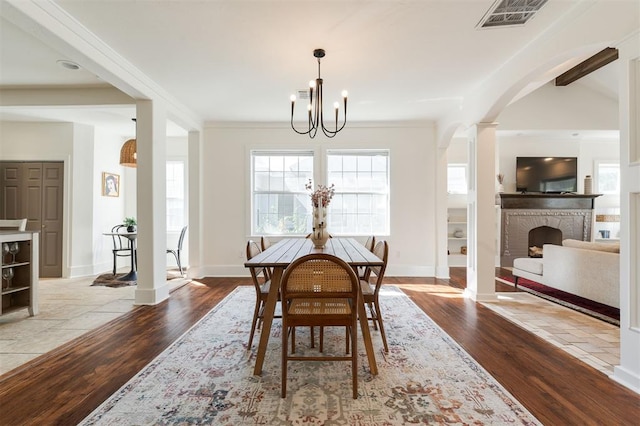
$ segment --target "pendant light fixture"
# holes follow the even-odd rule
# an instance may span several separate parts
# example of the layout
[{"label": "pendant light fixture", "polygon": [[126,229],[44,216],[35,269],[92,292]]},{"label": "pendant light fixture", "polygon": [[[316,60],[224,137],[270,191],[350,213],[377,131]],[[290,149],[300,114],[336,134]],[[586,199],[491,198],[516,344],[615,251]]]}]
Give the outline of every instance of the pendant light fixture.
[{"label": "pendant light fixture", "polygon": [[[127,167],[137,167],[137,146],[136,139],[134,138],[126,141],[121,148],[120,155],[120,165]],[[136,122],[135,118],[131,119]],[[137,135],[137,128],[136,130],[136,137]]]},{"label": "pendant light fixture", "polygon": [[313,53],[314,57],[317,58],[318,66],[318,76],[315,81],[311,80],[309,84],[310,88],[308,93],[309,103],[307,106],[308,114],[308,128],[303,131],[298,130],[294,125],[294,112],[296,96],[291,94],[291,126],[294,131],[299,134],[307,134],[311,139],[316,136],[318,129],[321,129],[325,136],[332,138],[345,127],[346,122],[347,104],[347,92],[345,89],[342,93],[344,109],[344,117],[342,125],[338,128],[339,103],[334,102],[335,122],[335,128],[329,129],[325,126],[323,116],[323,81],[320,74],[320,61],[325,55],[324,49],[315,49]]}]

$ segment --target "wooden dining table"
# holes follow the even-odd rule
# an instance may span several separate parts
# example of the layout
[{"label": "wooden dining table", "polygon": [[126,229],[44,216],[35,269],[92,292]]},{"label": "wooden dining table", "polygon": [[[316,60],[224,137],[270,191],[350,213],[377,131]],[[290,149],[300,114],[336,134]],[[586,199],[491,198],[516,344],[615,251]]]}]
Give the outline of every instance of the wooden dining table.
[{"label": "wooden dining table", "polygon": [[[286,238],[274,244],[260,254],[245,262],[245,267],[268,268],[272,270],[270,291],[265,305],[262,328],[254,370],[254,375],[261,375],[268,342],[269,338],[283,272],[293,261],[305,255],[313,253],[325,253],[337,256],[353,267],[357,275],[357,267],[382,266],[384,262],[363,245],[353,238],[332,238],[328,240],[324,248],[315,248],[311,240],[304,238]],[[358,309],[358,315],[371,374],[376,375],[378,374],[368,321],[360,286],[358,286],[360,290]]]}]

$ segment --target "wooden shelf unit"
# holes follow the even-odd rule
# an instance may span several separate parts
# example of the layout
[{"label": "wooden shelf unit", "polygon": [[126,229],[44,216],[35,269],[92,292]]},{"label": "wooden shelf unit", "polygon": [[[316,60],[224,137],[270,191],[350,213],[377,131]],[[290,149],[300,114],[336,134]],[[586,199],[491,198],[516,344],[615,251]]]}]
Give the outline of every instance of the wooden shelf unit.
[{"label": "wooden shelf unit", "polygon": [[[0,255],[1,285],[1,295],[0,316],[21,309],[28,309],[30,316],[38,315],[38,257],[39,233],[30,231],[14,231],[0,230],[0,250],[3,244],[18,244],[19,251],[14,256],[10,254]],[[4,277],[4,270],[14,270],[10,288],[9,283]]]}]

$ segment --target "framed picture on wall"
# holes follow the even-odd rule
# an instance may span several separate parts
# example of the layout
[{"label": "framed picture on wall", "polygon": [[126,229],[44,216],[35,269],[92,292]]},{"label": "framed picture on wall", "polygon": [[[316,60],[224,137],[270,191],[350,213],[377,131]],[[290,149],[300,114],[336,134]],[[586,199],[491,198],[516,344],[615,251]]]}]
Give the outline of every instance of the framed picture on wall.
[{"label": "framed picture on wall", "polygon": [[118,174],[107,172],[102,172],[102,195],[112,197],[119,197],[120,183],[120,177]]}]

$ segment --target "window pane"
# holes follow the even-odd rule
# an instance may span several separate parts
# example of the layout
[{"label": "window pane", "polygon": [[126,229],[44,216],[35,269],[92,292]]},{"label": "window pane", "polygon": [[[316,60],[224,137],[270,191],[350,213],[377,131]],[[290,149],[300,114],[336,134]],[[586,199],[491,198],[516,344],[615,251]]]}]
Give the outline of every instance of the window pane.
[{"label": "window pane", "polygon": [[600,163],[597,165],[598,193],[605,194],[619,194],[620,190],[620,173],[619,164],[609,163]]},{"label": "window pane", "polygon": [[252,152],[252,179],[253,183],[252,198],[252,234],[257,235],[269,234],[274,235],[302,235],[307,233],[310,228],[310,205],[305,187],[309,179],[313,177],[313,154],[307,151],[293,152],[256,152]]},{"label": "window pane", "polygon": [[184,161],[167,161],[166,166],[166,218],[168,231],[180,231],[185,224],[185,213],[184,196],[185,190],[184,165]]},{"label": "window pane", "polygon": [[328,226],[332,234],[368,235],[375,234],[388,234],[389,220],[389,188],[388,151],[354,152],[335,150],[329,150],[327,162],[328,167],[327,178],[328,184],[335,184],[336,192],[329,208]]},{"label": "window pane", "polygon": [[462,164],[449,164],[448,167],[447,181],[448,185],[448,193],[453,194],[466,194],[467,190],[466,165]]}]

